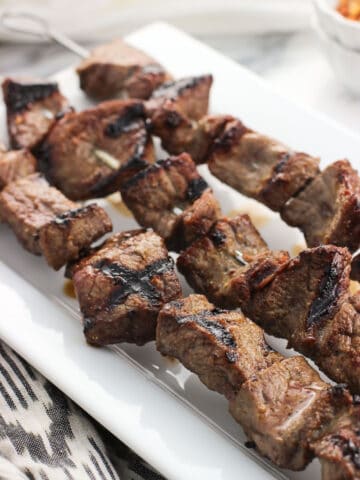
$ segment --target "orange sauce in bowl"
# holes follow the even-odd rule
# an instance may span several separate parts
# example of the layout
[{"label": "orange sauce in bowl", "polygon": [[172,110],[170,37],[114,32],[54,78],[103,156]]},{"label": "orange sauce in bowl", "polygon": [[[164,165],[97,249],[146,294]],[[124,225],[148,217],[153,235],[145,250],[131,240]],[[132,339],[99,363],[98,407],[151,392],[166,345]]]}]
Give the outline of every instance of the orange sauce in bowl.
[{"label": "orange sauce in bowl", "polygon": [[345,17],[351,20],[355,20],[360,21],[360,0],[339,0],[336,9],[339,13]]}]

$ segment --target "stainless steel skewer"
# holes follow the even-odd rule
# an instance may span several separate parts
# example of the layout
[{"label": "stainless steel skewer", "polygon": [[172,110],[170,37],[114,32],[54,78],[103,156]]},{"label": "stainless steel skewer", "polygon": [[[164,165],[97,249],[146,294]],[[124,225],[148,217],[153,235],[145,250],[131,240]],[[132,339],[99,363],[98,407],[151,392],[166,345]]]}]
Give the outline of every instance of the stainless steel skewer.
[{"label": "stainless steel skewer", "polygon": [[89,51],[71,39],[61,32],[53,28],[48,21],[38,15],[32,13],[26,12],[6,10],[0,15],[0,23],[3,28],[9,31],[30,35],[44,41],[54,41],[82,58],[87,58],[89,55]]}]

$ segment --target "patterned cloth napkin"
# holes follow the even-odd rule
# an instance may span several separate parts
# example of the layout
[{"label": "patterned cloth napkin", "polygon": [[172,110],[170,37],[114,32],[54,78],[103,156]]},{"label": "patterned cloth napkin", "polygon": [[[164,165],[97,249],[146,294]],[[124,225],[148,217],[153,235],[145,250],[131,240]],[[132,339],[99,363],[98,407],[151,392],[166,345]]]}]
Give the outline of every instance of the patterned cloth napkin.
[{"label": "patterned cloth napkin", "polygon": [[164,480],[158,473],[92,419],[60,391],[29,365],[5,344],[0,341],[0,480]]}]

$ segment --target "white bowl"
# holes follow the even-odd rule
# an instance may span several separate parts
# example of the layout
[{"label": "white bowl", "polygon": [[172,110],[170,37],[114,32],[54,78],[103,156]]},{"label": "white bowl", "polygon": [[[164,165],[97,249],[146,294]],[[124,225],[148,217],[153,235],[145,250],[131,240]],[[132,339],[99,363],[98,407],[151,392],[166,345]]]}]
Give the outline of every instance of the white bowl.
[{"label": "white bowl", "polygon": [[360,49],[359,51],[347,48],[326,33],[317,22],[314,22],[314,26],[321,43],[323,50],[339,81],[353,94],[360,97]]},{"label": "white bowl", "polygon": [[336,39],[348,48],[360,50],[360,21],[351,20],[346,18],[335,10],[339,0],[313,0],[316,14],[319,25],[328,35]]}]

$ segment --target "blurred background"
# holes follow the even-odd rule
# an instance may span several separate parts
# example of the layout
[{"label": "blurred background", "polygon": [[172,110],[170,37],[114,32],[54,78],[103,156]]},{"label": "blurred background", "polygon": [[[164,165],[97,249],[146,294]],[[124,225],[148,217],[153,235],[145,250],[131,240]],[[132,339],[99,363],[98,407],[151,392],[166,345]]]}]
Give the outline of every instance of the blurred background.
[{"label": "blurred background", "polygon": [[[343,86],[349,76],[346,71],[341,78],[328,57],[331,49],[316,33],[314,8],[312,0],[115,0],[90,0],[86,1],[64,0],[0,0],[0,12],[9,9],[13,11],[29,11],[40,15],[50,21],[52,25],[85,46],[90,47],[110,38],[121,36],[148,23],[156,21],[166,21],[186,31],[251,69],[270,82],[276,90],[302,104],[318,110],[360,132],[360,105],[354,92]],[[46,76],[77,62],[77,57],[56,44],[37,43],[30,37],[12,33],[0,28],[0,74],[22,74]],[[333,6],[337,0],[321,0]],[[340,65],[337,69],[343,72],[344,68]]]}]

